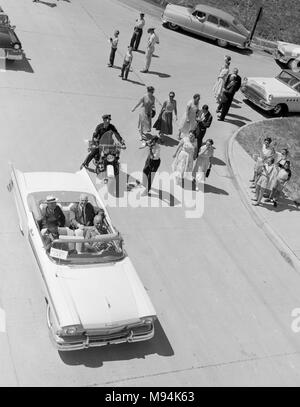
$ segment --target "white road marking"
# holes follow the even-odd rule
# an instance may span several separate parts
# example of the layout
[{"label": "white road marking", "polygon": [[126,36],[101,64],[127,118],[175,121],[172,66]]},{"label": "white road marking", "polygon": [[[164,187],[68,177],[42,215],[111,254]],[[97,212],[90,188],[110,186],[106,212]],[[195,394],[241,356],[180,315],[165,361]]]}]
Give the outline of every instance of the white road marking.
[{"label": "white road marking", "polygon": [[5,333],[6,331],[6,317],[5,312],[4,310],[0,308],[0,333]]}]

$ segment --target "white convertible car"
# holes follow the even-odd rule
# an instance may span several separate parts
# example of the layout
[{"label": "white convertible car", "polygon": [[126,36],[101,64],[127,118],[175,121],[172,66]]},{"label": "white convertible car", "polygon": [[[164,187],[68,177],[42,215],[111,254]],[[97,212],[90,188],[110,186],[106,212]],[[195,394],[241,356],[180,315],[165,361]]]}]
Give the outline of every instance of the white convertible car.
[{"label": "white convertible car", "polygon": [[[154,336],[154,321],[156,317],[155,310],[133,265],[123,248],[123,242],[119,233],[113,226],[109,215],[94,185],[85,169],[75,173],[34,172],[24,173],[12,167],[11,178],[8,188],[13,192],[19,218],[21,232],[28,238],[43,280],[47,305],[47,321],[51,337],[58,350],[75,350],[104,345],[147,340]],[[81,193],[86,193],[92,206],[104,211],[105,226],[108,233],[94,238],[79,237],[69,228],[70,216],[70,206],[78,202]],[[51,239],[42,233],[40,223],[42,216],[41,210],[47,195],[54,195],[65,216],[66,226],[59,229],[59,236]],[[95,244],[96,250],[83,249]],[[75,250],[79,244],[83,250]]]}]

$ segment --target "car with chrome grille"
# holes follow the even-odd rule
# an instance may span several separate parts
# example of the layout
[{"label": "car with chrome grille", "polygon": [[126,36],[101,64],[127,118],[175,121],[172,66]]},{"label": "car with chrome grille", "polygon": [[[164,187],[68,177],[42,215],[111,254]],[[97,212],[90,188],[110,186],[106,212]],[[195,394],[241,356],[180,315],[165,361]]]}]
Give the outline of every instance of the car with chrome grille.
[{"label": "car with chrome grille", "polygon": [[[51,172],[22,172],[11,166],[11,179],[7,187],[13,194],[16,206],[20,230],[28,241],[35,259],[37,263],[46,299],[46,316],[51,339],[58,350],[63,351],[76,350],[106,345],[149,340],[154,336],[154,324],[156,313],[151,301],[124,247],[123,239],[113,224],[109,214],[90,177],[85,168],[75,173]],[[102,212],[105,233],[97,235],[89,234],[90,226],[85,226],[81,235],[72,228],[72,208],[79,203],[82,193],[87,196],[96,213]],[[46,204],[45,196],[53,195],[64,216],[65,222],[64,227],[58,227],[55,235],[49,233],[48,229],[42,228],[41,223]]]},{"label": "car with chrome grille", "polygon": [[173,30],[182,29],[193,33],[202,36],[215,40],[219,46],[224,47],[228,45],[233,45],[242,48],[248,48],[250,41],[250,33],[237,18],[222,10],[203,4],[199,4],[194,7],[188,6],[187,7],[168,3],[162,15],[162,24]]},{"label": "car with chrome grille", "polygon": [[275,78],[265,77],[252,77],[244,78],[242,83],[241,90],[246,99],[253,103],[257,106],[268,112],[274,116],[283,116],[289,113],[293,113],[300,112],[300,74],[291,70],[282,70]]},{"label": "car with chrome grille", "polygon": [[4,54],[4,57],[8,60],[14,61],[17,60],[22,60],[23,56],[22,45],[13,28],[9,26],[1,26],[0,24],[0,49],[2,49]]},{"label": "car with chrome grille", "polygon": [[281,41],[277,41],[277,48],[274,54],[275,60],[276,60],[286,65],[290,69],[296,72],[300,72],[300,45]]}]

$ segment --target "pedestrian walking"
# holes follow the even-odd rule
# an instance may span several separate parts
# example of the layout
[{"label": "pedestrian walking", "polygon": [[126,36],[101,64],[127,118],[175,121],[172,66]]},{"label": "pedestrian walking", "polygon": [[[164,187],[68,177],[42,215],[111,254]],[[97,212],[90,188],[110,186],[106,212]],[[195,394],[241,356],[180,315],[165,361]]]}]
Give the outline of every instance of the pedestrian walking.
[{"label": "pedestrian walking", "polygon": [[233,73],[229,75],[225,83],[220,102],[218,107],[217,112],[221,112],[220,117],[217,119],[220,121],[224,121],[225,117],[227,114],[229,110],[235,94],[240,88],[241,86],[241,78],[238,74],[238,69],[234,67],[233,72]]},{"label": "pedestrian walking", "polygon": [[281,166],[276,176],[276,179],[272,187],[271,192],[269,198],[265,199],[265,202],[268,202],[272,201],[274,207],[277,207],[278,203],[278,199],[288,181],[290,180],[292,174],[290,168],[290,161],[286,160],[282,167]]},{"label": "pedestrian walking", "polygon": [[145,139],[145,134],[151,132],[152,124],[152,118],[155,114],[155,103],[156,99],[154,95],[155,90],[153,86],[147,86],[147,94],[143,96],[137,104],[132,110],[133,113],[139,106],[141,106],[141,110],[139,114],[138,128],[140,133],[140,140]]},{"label": "pedestrian walking", "polygon": [[208,177],[212,164],[212,160],[211,160],[214,154],[214,151],[215,147],[213,147],[214,143],[212,139],[208,139],[205,143],[202,144],[200,151],[197,156],[192,172],[193,185],[196,186],[196,183],[204,182],[205,178]]},{"label": "pedestrian walking", "polygon": [[149,36],[147,41],[147,45],[145,57],[146,58],[145,63],[145,68],[139,72],[147,73],[149,70],[153,54],[154,54],[155,48],[155,44],[159,44],[159,39],[156,33],[155,32],[155,28],[149,28],[147,32],[148,32]]},{"label": "pedestrian walking", "polygon": [[194,129],[195,136],[197,141],[197,146],[196,146],[194,159],[196,159],[201,148],[206,131],[211,125],[213,118],[213,117],[209,111],[209,108],[207,104],[203,105],[201,110],[199,110],[196,116],[196,126]]},{"label": "pedestrian walking", "polygon": [[260,176],[256,184],[256,197],[252,199],[254,201],[253,205],[256,206],[260,205],[262,199],[264,194],[267,189],[271,175],[274,170],[274,159],[275,158],[271,157],[266,160],[267,161],[263,164]]},{"label": "pedestrian walking", "polygon": [[258,156],[254,165],[254,169],[253,178],[249,181],[253,184],[249,187],[254,189],[256,188],[256,184],[259,178],[264,164],[268,158],[274,158],[276,153],[274,148],[272,144],[271,146],[272,140],[270,137],[266,137],[263,142],[262,147],[259,158]]},{"label": "pedestrian walking", "polygon": [[144,195],[149,195],[154,178],[155,174],[157,171],[159,167],[161,162],[160,155],[160,140],[158,136],[154,136],[147,144],[149,147],[149,154],[146,160],[143,170],[143,183],[146,188],[143,194]]},{"label": "pedestrian walking", "polygon": [[186,176],[188,177],[191,175],[193,167],[193,161],[194,153],[196,145],[194,132],[190,130],[188,136],[183,137],[179,143],[175,153],[173,156],[174,160],[172,164],[172,170],[178,183],[181,181],[183,187],[183,181]]},{"label": "pedestrian walking", "polygon": [[128,46],[128,49],[125,55],[123,63],[121,70],[121,74],[118,76],[122,77],[123,80],[127,80],[131,65],[133,57],[132,50],[133,52],[133,50],[131,46]]},{"label": "pedestrian walking", "polygon": [[180,139],[183,137],[188,135],[190,131],[194,129],[195,128],[197,123],[196,121],[196,117],[199,110],[200,94],[196,93],[198,94],[194,94],[193,99],[188,102],[187,105],[185,113],[182,118],[180,122],[179,128],[178,139]]},{"label": "pedestrian walking", "polygon": [[118,43],[119,37],[118,39],[119,33],[119,32],[117,29],[114,33],[114,37],[112,38],[110,38],[111,47],[111,51],[110,53],[108,67],[113,67],[114,63],[115,56],[117,49]]},{"label": "pedestrian walking", "polygon": [[169,94],[169,100],[164,101],[162,108],[156,121],[153,126],[155,129],[159,131],[159,136],[166,135],[172,135],[173,133],[173,112],[174,112],[176,120],[177,120],[177,103],[175,99],[175,94],[172,90]]},{"label": "pedestrian walking", "polygon": [[226,81],[228,77],[229,73],[230,60],[227,58],[231,58],[227,56],[225,58],[224,65],[221,67],[217,80],[214,85],[213,90],[214,95],[218,104],[221,102],[221,97],[224,87]]},{"label": "pedestrian walking", "polygon": [[134,27],[134,31],[130,42],[130,46],[132,47],[134,51],[137,51],[139,47],[140,41],[143,33],[143,29],[145,24],[144,13],[140,13],[140,17],[137,19]]}]

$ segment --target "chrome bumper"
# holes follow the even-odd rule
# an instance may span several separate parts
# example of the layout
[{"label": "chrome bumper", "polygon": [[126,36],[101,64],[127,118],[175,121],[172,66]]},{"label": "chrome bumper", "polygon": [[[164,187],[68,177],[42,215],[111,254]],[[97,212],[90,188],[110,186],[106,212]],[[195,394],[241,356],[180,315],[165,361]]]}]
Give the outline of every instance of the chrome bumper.
[{"label": "chrome bumper", "polygon": [[72,341],[66,341],[57,335],[53,335],[53,333],[50,329],[50,337],[55,347],[60,351],[67,351],[80,350],[87,349],[93,347],[98,347],[102,346],[109,345],[124,343],[128,342],[129,343],[138,342],[142,341],[149,340],[154,337],[154,326],[152,323],[152,328],[150,332],[146,334],[142,335],[134,335],[131,330],[127,336],[121,338],[100,340],[95,342],[92,337],[87,336],[83,339],[76,340]]},{"label": "chrome bumper", "polygon": [[245,97],[247,99],[257,106],[261,108],[266,111],[270,111],[274,109],[275,106],[268,104],[264,99],[260,99],[252,97],[245,89],[241,88],[241,91]]},{"label": "chrome bumper", "polygon": [[9,60],[22,60],[23,58],[23,54],[22,52],[16,53],[8,51],[6,51],[6,59]]}]

